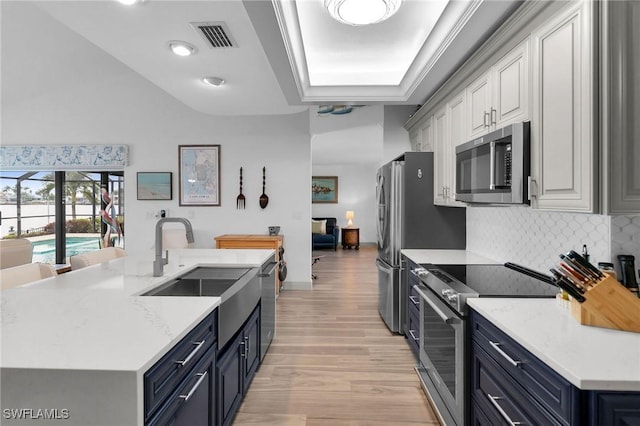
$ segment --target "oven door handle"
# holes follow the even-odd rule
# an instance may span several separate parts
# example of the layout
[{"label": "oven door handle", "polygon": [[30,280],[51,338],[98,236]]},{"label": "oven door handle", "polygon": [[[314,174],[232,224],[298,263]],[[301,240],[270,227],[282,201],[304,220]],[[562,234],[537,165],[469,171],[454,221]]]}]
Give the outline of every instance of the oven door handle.
[{"label": "oven door handle", "polygon": [[462,321],[459,318],[446,315],[436,304],[431,301],[429,297],[418,285],[414,285],[414,289],[418,292],[422,300],[428,303],[429,305],[446,324],[458,324]]},{"label": "oven door handle", "polygon": [[378,259],[376,259],[376,264],[379,270],[389,274],[393,272],[393,267],[389,267],[384,263]]}]

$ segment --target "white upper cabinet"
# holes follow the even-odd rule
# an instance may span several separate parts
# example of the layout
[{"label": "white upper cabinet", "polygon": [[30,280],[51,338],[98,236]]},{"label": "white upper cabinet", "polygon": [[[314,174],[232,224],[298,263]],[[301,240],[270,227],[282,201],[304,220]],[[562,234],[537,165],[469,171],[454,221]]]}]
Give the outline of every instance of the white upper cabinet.
[{"label": "white upper cabinet", "polygon": [[469,138],[480,136],[488,132],[518,121],[523,121],[528,118],[529,88],[529,42],[528,38],[503,57],[484,74],[467,86],[466,92]]},{"label": "white upper cabinet", "polygon": [[601,53],[602,57],[601,82],[602,114],[601,120],[602,154],[602,167],[603,213],[614,214],[640,214],[640,42],[640,1],[611,1],[603,3],[603,21]]},{"label": "white upper cabinet", "polygon": [[433,125],[432,127],[433,119],[433,115],[428,115],[420,124],[418,131],[421,151],[428,152],[434,152],[434,144]]},{"label": "white upper cabinet", "polygon": [[495,83],[494,96],[490,113],[491,122],[497,129],[512,123],[526,120],[529,116],[530,84],[529,67],[529,39],[526,40],[503,57],[493,68],[493,79]]},{"label": "white upper cabinet", "polygon": [[533,76],[531,143],[532,207],[542,209],[583,212],[596,212],[594,173],[594,73],[592,29],[592,2],[571,2],[569,7],[549,20],[532,34],[532,46]]},{"label": "white upper cabinet", "polygon": [[472,138],[488,132],[490,128],[491,96],[490,73],[486,73],[477,79],[467,87],[467,102],[469,137]]},{"label": "white upper cabinet", "polygon": [[434,203],[440,205],[446,204],[449,175],[449,167],[450,169],[448,150],[447,119],[446,108],[442,108],[433,115],[434,152]]},{"label": "white upper cabinet", "polygon": [[447,173],[448,179],[446,184],[447,190],[447,194],[446,205],[463,207],[466,205],[462,202],[456,201],[456,182],[455,153],[456,147],[467,141],[465,107],[465,92],[463,91],[449,100],[447,104],[447,112],[448,120],[447,124],[448,144],[447,150],[448,156],[446,160],[448,167]]}]

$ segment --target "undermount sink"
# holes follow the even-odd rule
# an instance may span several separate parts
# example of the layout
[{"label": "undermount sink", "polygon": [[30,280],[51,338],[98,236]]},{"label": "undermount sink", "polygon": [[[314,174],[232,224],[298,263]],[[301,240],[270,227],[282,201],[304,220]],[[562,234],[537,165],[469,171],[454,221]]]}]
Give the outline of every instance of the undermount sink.
[{"label": "undermount sink", "polygon": [[142,294],[142,296],[215,296],[220,297],[243,277],[251,268],[231,268],[209,267],[199,267],[181,276]]}]

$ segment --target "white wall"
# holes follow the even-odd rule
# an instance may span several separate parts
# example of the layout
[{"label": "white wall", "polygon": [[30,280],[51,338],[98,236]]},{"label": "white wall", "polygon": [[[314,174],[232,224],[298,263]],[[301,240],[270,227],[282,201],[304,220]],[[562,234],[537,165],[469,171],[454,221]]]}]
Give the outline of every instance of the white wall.
[{"label": "white wall", "polygon": [[312,204],[312,217],[336,217],[339,227],[346,226],[345,214],[348,209],[354,211],[355,217],[353,221],[355,226],[360,228],[360,244],[376,243],[376,209],[375,190],[377,165],[373,164],[353,165],[313,165],[312,174],[322,176],[338,176],[339,190],[337,204]]},{"label": "white wall", "polygon": [[[132,255],[148,255],[152,254],[155,220],[150,213],[164,208],[172,216],[189,217],[194,226],[196,247],[214,248],[214,236],[225,233],[247,233],[266,234],[268,225],[280,225],[284,235],[288,270],[287,283],[310,287],[310,182],[311,162],[308,113],[285,116],[212,117],[195,112],[164,92],[85,40],[27,4],[28,15],[20,16],[21,8],[2,9],[2,144],[86,144],[123,143],[130,146],[130,163],[125,169],[125,223],[126,251]],[[221,207],[178,207],[178,144],[221,144]],[[136,200],[135,174],[140,171],[169,171],[174,173],[174,199],[168,202]],[[236,197],[238,193],[238,170],[244,166],[244,192],[247,198],[246,210],[236,210]],[[257,203],[262,190],[262,165],[267,169],[266,193],[270,204],[263,211]]]},{"label": "white wall", "polygon": [[402,127],[409,118],[411,114],[415,112],[417,107],[411,105],[407,106],[384,106],[384,135],[383,154],[381,164],[387,163],[405,152],[412,150],[407,131]]}]

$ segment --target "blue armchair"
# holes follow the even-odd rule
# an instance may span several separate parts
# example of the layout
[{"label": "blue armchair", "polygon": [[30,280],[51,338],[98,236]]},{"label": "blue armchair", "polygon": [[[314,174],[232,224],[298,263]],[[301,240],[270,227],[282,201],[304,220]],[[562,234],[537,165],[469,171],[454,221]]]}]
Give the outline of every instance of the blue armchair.
[{"label": "blue armchair", "polygon": [[312,249],[315,250],[316,249],[331,248],[335,251],[337,250],[339,235],[340,228],[337,224],[336,218],[328,217],[323,218],[311,218],[317,221],[326,220],[326,234],[318,233],[312,233]]}]

